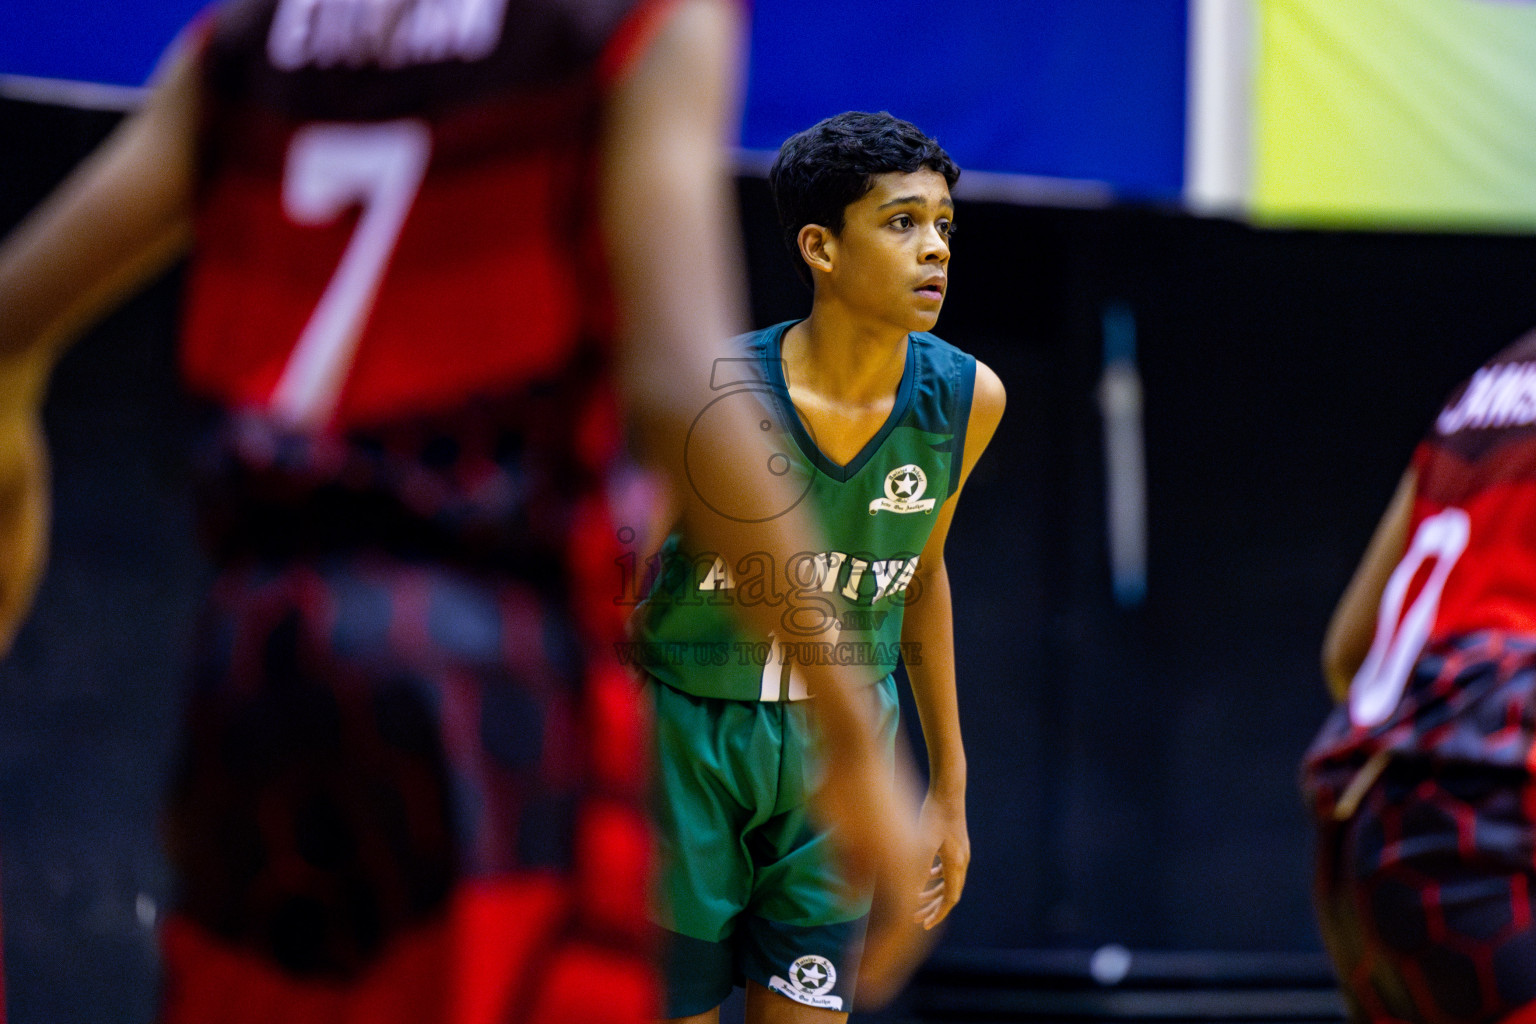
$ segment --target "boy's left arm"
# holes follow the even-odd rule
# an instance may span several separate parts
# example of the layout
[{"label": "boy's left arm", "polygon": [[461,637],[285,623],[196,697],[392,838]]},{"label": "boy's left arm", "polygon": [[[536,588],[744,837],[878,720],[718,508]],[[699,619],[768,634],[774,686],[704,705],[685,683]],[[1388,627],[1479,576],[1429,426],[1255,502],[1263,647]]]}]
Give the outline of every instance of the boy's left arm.
[{"label": "boy's left arm", "polygon": [[971,854],[965,815],[966,763],[960,732],[954,660],[952,601],[944,554],[945,542],[964,483],[995,432],[1005,406],[1005,389],[994,372],[978,361],[972,406],[968,423],[959,486],[943,505],[920,558],[915,581],[920,589],[904,613],[902,639],[916,655],[905,662],[929,759],[929,789],[922,806],[922,826],[933,842],[934,860],[923,904],[914,918],[928,930],[942,921],[960,898]]}]

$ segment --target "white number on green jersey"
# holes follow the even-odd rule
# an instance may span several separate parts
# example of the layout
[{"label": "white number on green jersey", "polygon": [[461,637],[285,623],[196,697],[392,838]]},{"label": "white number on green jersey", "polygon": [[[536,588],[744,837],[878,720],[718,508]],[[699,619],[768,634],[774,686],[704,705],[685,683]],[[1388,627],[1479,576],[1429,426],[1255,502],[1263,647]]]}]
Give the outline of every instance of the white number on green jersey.
[{"label": "white number on green jersey", "polygon": [[[761,701],[799,700],[806,699],[809,695],[807,683],[797,664],[785,658],[784,642],[775,632],[768,635],[769,653],[762,670],[760,696]],[[841,628],[841,622],[834,622],[831,627],[832,643],[835,647]]]}]

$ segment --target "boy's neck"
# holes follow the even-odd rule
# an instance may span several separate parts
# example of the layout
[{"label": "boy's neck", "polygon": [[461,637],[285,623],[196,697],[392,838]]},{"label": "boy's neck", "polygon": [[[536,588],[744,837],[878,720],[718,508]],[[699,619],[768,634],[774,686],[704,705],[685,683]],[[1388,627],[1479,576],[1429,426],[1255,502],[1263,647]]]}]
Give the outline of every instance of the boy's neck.
[{"label": "boy's neck", "polygon": [[904,371],[909,331],[886,324],[870,324],[829,303],[815,302],[807,319],[791,327],[783,339],[781,355],[793,386],[809,388],[822,396],[855,403],[865,403],[895,396]]}]

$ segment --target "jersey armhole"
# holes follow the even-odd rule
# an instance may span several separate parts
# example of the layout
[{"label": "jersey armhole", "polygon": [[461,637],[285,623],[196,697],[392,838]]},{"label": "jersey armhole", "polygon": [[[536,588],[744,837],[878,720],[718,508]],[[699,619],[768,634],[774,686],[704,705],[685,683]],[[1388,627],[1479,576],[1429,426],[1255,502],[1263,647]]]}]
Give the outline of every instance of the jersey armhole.
[{"label": "jersey armhole", "polygon": [[219,5],[215,3],[207,3],[189,21],[185,30],[186,36],[190,43],[191,53],[200,66],[205,65],[208,53],[216,28]]},{"label": "jersey armhole", "polygon": [[952,457],[948,490],[945,500],[954,495],[959,488],[964,470],[969,420],[972,409],[978,364],[974,357],[967,356],[960,361],[959,379],[957,383],[955,405],[954,453]]},{"label": "jersey armhole", "polygon": [[[609,91],[632,71],[668,18],[683,0],[643,0],[626,14],[599,57],[597,68],[598,81],[604,91]],[[745,13],[750,7],[748,0],[735,0],[735,4]]]},{"label": "jersey armhole", "polygon": [[625,78],[636,65],[670,15],[682,0],[644,0],[627,13],[601,53],[597,65],[597,77],[602,90],[608,91]]},{"label": "jersey armhole", "polygon": [[1415,446],[1409,460],[1409,467],[1422,475],[1429,465],[1433,457],[1430,443],[1421,442]]}]

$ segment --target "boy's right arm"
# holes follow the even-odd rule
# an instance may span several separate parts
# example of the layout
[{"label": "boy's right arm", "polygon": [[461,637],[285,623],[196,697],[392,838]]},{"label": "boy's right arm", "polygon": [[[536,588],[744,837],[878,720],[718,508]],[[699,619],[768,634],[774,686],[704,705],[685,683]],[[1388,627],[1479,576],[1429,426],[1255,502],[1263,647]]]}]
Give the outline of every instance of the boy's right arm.
[{"label": "boy's right arm", "polygon": [[170,52],[146,106],[126,121],[0,245],[0,655],[6,653],[28,610],[43,571],[47,541],[48,476],[40,413],[51,368],[62,350],[95,319],[163,268],[181,251],[190,234],[190,203],[197,96],[195,66],[188,49],[180,44]]},{"label": "boy's right arm", "polygon": [[[719,445],[691,445],[686,469],[682,460],[691,422],[719,396],[709,388],[714,362],[731,355],[726,340],[742,330],[745,307],[728,151],[736,129],[737,56],[741,43],[740,10],[734,2],[689,0],[673,11],[644,56],[620,84],[611,104],[602,177],[605,226],[619,308],[625,394],[648,460],[666,472],[690,534],[735,565],[737,555],[762,551],[782,567],[798,552],[820,551],[810,519],[798,508],[765,523],[736,521],[709,508],[699,495],[750,493],[781,487],[784,509],[797,503],[786,482],[763,471],[772,453],[749,403],[720,402],[710,434]],[[826,783],[816,797],[816,809],[835,826],[841,848],[856,870],[872,876],[896,903],[895,913],[871,925],[860,980],[861,1001],[878,1003],[894,995],[917,964],[925,933],[910,922],[928,863],[917,829],[917,787],[907,766],[893,775],[876,739],[869,695],[842,669],[822,669],[806,680],[817,695],[818,718],[827,755]],[[760,604],[741,607],[751,630],[764,636],[776,629],[784,607]]]}]

